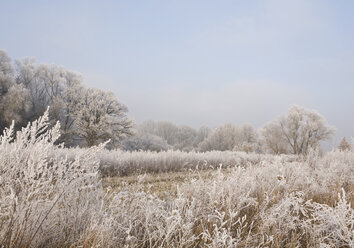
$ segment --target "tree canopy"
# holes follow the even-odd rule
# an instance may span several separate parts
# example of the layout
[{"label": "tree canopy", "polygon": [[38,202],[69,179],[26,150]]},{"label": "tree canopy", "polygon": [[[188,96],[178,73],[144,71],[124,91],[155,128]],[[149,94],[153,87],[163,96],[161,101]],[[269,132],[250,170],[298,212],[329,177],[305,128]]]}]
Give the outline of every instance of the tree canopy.
[{"label": "tree canopy", "polygon": [[25,58],[18,60],[13,63],[5,51],[0,50],[0,132],[15,120],[17,130],[42,115],[49,106],[52,123],[59,121],[61,126],[61,138],[58,140],[68,146],[81,145],[91,146],[110,139],[114,145],[119,145],[122,139],[126,136],[132,133],[132,121],[128,119],[126,114],[129,109],[119,101],[112,92],[106,92],[101,90],[89,88],[84,85],[82,76],[61,66],[44,64],[37,64],[34,58]]}]

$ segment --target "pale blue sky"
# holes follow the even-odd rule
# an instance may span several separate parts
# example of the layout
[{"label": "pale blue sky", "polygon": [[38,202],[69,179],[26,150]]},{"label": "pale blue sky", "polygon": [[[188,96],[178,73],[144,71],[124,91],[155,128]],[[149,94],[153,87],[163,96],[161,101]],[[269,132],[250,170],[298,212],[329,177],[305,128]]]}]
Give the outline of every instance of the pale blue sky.
[{"label": "pale blue sky", "polygon": [[36,57],[38,62],[59,64],[82,74],[87,85],[113,91],[129,109],[129,116],[139,123],[147,119],[166,120],[195,127],[206,125],[213,127],[225,123],[251,123],[257,128],[267,121],[275,118],[286,111],[293,103],[317,110],[326,117],[329,123],[337,127],[337,140],[344,136],[354,136],[354,1],[349,0],[315,1],[308,0],[246,1],[210,1],[204,0],[168,1],[31,1],[0,0],[0,49],[5,49],[11,57],[16,59],[28,56]]}]

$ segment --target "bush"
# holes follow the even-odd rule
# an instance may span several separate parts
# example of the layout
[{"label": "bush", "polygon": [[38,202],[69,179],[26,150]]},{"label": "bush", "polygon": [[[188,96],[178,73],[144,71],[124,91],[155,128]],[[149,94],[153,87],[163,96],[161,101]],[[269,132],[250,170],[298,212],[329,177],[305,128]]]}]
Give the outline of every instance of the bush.
[{"label": "bush", "polygon": [[98,171],[98,162],[94,155],[100,148],[82,150],[76,154],[74,159],[70,161],[63,157],[56,155],[56,151],[61,148],[53,145],[59,136],[59,124],[55,125],[52,129],[48,128],[48,111],[43,117],[14,134],[14,125],[4,131],[4,135],[0,139],[0,205],[1,209],[0,216],[0,247],[33,247],[68,246],[77,242],[84,236],[91,232],[91,228],[95,221],[102,217],[102,203],[104,194]]}]

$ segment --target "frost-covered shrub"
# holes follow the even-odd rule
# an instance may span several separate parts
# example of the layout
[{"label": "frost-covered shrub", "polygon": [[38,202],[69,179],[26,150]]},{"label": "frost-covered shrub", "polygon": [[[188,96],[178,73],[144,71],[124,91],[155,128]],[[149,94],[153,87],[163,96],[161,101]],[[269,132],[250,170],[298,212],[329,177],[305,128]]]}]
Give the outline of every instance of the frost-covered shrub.
[{"label": "frost-covered shrub", "polygon": [[342,188],[342,192],[338,194],[338,201],[335,206],[336,207],[331,207],[325,204],[313,203],[310,204],[312,215],[315,235],[317,239],[323,246],[332,247],[354,247],[354,211],[350,203],[347,198],[344,190]]},{"label": "frost-covered shrub", "polygon": [[[107,151],[100,148],[66,150],[54,144],[59,134],[59,125],[48,128],[48,114],[29,125],[15,135],[12,127],[6,130],[0,141],[0,247],[347,247],[354,247],[354,217],[352,205],[354,201],[354,152],[332,152],[321,157],[315,151],[306,157],[276,156],[228,152],[190,153],[171,151],[158,153],[150,152],[137,152]],[[161,197],[143,175],[138,176],[137,182],[123,185],[113,189],[103,189],[98,171],[98,157],[102,159],[101,166],[111,163],[120,172],[148,172],[175,171],[197,167],[201,169],[214,167],[206,172],[197,169],[182,182],[177,182],[176,191],[166,191],[162,183],[160,189],[165,195]]]},{"label": "frost-covered shrub", "polygon": [[[211,172],[210,176],[193,178],[187,181],[178,187],[176,195],[161,199],[153,192],[147,189],[143,177],[135,184],[125,186],[112,200],[114,212],[111,224],[114,231],[114,237],[119,237],[116,241],[122,246],[134,247],[138,246],[175,247],[353,247],[353,210],[351,204],[353,197],[354,182],[351,174],[347,176],[347,197],[342,188],[342,175],[351,172],[354,159],[350,156],[343,156],[339,153],[331,153],[322,158],[316,155],[303,161],[288,162],[277,155],[273,160],[261,162],[247,167],[220,168]],[[337,158],[341,163],[336,163]]]},{"label": "frost-covered shrub", "polygon": [[[186,171],[192,169],[205,169],[216,168],[222,165],[225,167],[232,167],[239,166],[246,167],[251,166],[268,161],[282,161],[291,162],[299,159],[298,157],[291,155],[285,155],[275,156],[267,154],[262,154],[228,151],[192,152],[175,151],[171,150],[158,152],[146,151],[138,151],[106,150],[102,150],[97,153],[97,156],[100,161],[100,169],[103,176],[122,176],[134,174],[170,172]],[[76,148],[72,149],[61,149],[60,152],[62,156],[66,156],[70,159],[75,157],[75,154],[81,150],[80,148]]]},{"label": "frost-covered shrub", "polygon": [[97,168],[99,163],[95,158],[95,154],[99,148],[78,151],[71,162],[64,157],[56,155],[56,151],[61,148],[53,145],[59,136],[59,123],[52,128],[48,128],[48,111],[44,116],[33,122],[15,134],[13,124],[0,138],[0,243],[0,247],[35,247],[68,246],[77,242],[90,233],[92,225],[102,217],[103,199],[104,195]]},{"label": "frost-covered shrub", "polygon": [[263,222],[261,232],[267,234],[268,240],[271,244],[280,244],[281,246],[285,246],[291,243],[296,245],[296,247],[301,247],[303,244],[312,245],[313,239],[313,235],[311,235],[311,221],[308,208],[306,204],[305,196],[303,192],[299,191],[297,192],[293,192],[281,199],[281,201],[260,214]]}]

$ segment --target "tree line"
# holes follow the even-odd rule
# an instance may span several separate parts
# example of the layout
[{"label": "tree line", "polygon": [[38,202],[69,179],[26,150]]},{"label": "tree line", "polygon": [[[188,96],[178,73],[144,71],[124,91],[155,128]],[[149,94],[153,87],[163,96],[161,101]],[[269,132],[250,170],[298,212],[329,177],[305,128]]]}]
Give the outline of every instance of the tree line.
[{"label": "tree line", "polygon": [[0,131],[2,131],[14,121],[16,125],[16,129],[26,126],[29,121],[33,121],[42,116],[46,109],[50,106],[50,119],[54,122],[59,121],[61,126],[61,138],[58,142],[63,143],[67,146],[91,146],[96,145],[106,140],[111,139],[113,144],[118,144],[127,135],[132,135],[133,122],[127,118],[127,107],[116,98],[112,92],[106,92],[99,89],[84,87],[82,76],[59,65],[38,64],[34,58],[23,58],[12,63],[11,59],[5,51],[0,50]]},{"label": "tree line", "polygon": [[[237,151],[262,153],[307,155],[311,149],[320,149],[320,142],[331,139],[335,131],[335,128],[327,124],[325,118],[315,111],[295,105],[289,109],[287,114],[277,119],[267,123],[259,130],[255,130],[251,125],[247,124],[239,126],[231,124],[226,124],[218,127],[213,130],[207,127],[202,127],[198,130],[192,128],[187,126],[177,126],[169,122],[159,122],[149,121],[142,124],[137,127],[138,132],[135,136],[128,138],[123,141],[125,149],[130,150],[162,150],[175,149],[187,151],[200,151],[202,152],[215,150],[222,151]],[[349,144],[343,144],[338,148],[342,151],[344,146],[348,149]]]},{"label": "tree line", "polygon": [[119,101],[113,93],[84,86],[82,76],[59,65],[38,64],[34,58],[24,58],[13,62],[5,51],[0,50],[0,128],[1,132],[14,121],[17,129],[26,126],[29,121],[36,120],[50,106],[50,118],[54,124],[58,120],[61,126],[61,137],[59,141],[68,147],[77,146],[92,146],[111,139],[110,147],[119,147],[128,151],[139,150],[161,151],[171,149],[187,151],[207,151],[216,150],[223,151],[227,150],[249,152],[281,154],[306,154],[312,149],[319,148],[321,141],[331,139],[335,131],[318,112],[294,105],[289,110],[287,114],[266,124],[258,130],[247,124],[241,126],[226,124],[213,129],[204,126],[198,129],[187,126],[178,126],[169,122],[162,122],[148,121],[136,126],[127,116],[128,108]]}]

